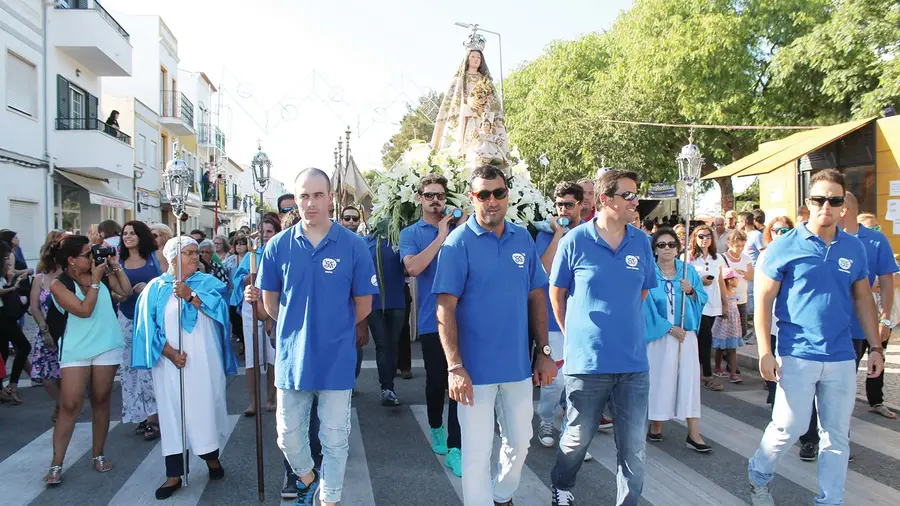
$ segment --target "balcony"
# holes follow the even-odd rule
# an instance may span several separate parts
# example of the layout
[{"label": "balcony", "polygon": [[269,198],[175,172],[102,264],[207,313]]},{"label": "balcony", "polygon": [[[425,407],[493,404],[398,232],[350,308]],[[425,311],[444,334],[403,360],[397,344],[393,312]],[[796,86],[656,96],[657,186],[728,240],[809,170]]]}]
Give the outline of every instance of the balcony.
[{"label": "balcony", "polygon": [[198,124],[198,144],[200,147],[210,149],[215,148],[225,151],[225,138],[224,134],[218,126],[205,123]]},{"label": "balcony", "polygon": [[160,92],[160,116],[159,120],[160,124],[168,130],[177,135],[195,135],[194,124],[194,106],[190,100],[182,93],[170,90],[164,90]]},{"label": "balcony", "polygon": [[51,11],[49,19],[51,27],[48,31],[52,44],[86,67],[89,71],[97,76],[132,76],[132,48],[129,34],[103,7],[97,0],[61,0],[58,6]]},{"label": "balcony", "polygon": [[57,118],[55,124],[57,133],[54,138],[53,149],[57,165],[62,168],[73,169],[90,176],[101,178],[133,178],[134,155],[130,136],[96,118]]}]

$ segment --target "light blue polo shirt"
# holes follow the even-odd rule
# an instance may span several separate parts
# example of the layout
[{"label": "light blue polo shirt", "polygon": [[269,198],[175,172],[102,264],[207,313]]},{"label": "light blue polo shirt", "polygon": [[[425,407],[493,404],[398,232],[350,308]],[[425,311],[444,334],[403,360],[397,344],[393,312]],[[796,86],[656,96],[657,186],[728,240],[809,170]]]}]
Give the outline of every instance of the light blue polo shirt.
[{"label": "light blue polo shirt", "polygon": [[[535,242],[539,257],[538,259],[540,262],[540,257],[546,252],[550,245],[554,236],[554,233],[540,231],[535,239]],[[560,327],[554,315],[549,295],[549,285],[546,291],[546,296],[548,316],[548,332],[560,332]],[[568,234],[571,229],[565,232],[564,234]]]},{"label": "light blue polo shirt", "polygon": [[[437,255],[432,262],[416,277],[417,287],[417,325],[419,334],[437,333],[436,310],[436,296],[431,292],[437,266]],[[407,256],[420,254],[438,237],[438,228],[422,219],[402,230],[400,234],[400,261]]]},{"label": "light blue polo shirt", "polygon": [[315,249],[305,236],[301,226],[295,226],[278,234],[269,241],[263,254],[257,284],[262,290],[280,292],[280,302],[276,336],[275,384],[278,388],[294,390],[348,390],[354,387],[357,355],[356,345],[354,297],[373,295],[378,292],[375,269],[364,239],[339,225],[331,224],[329,231]]},{"label": "light blue polo shirt", "polygon": [[775,300],[775,315],[778,320],[778,355],[822,362],[854,360],[856,356],[851,338],[851,319],[855,311],[851,290],[852,284],[868,277],[866,253],[862,242],[857,238],[839,229],[830,246],[808,230],[804,222],[769,245],[765,254],[761,256],[758,269],[767,276],[782,284]]},{"label": "light blue polo shirt", "polygon": [[[856,236],[862,243],[866,252],[869,283],[873,286],[879,276],[896,273],[900,270],[894,257],[892,249],[886,236],[880,232],[860,225]],[[851,327],[852,339],[865,340],[865,334],[854,310],[852,314]]]},{"label": "light blue polo shirt", "polygon": [[434,294],[446,293],[459,297],[456,312],[459,347],[464,366],[474,385],[483,385],[516,382],[531,377],[531,362],[529,353],[528,300],[530,291],[547,286],[547,276],[542,266],[533,240],[526,229],[506,220],[502,237],[484,229],[473,216],[462,226],[451,232],[441,248],[437,262],[437,269],[432,290]]},{"label": "light blue polo shirt", "polygon": [[[406,303],[404,288],[405,284],[404,268],[398,252],[396,252],[387,240],[381,239],[379,249],[377,246],[379,241],[376,236],[370,235],[366,239],[371,258],[379,275],[379,292],[373,295],[372,304],[373,311],[383,309],[405,309]],[[380,262],[381,266],[379,271],[378,249],[381,257]]]},{"label": "light blue polo shirt", "polygon": [[564,373],[568,375],[583,374],[620,374],[649,371],[645,333],[642,292],[657,286],[656,269],[648,235],[628,224],[621,243],[615,252],[597,233],[595,218],[566,234],[560,242],[551,271],[551,285],[568,290],[567,307],[565,319],[566,332]]}]

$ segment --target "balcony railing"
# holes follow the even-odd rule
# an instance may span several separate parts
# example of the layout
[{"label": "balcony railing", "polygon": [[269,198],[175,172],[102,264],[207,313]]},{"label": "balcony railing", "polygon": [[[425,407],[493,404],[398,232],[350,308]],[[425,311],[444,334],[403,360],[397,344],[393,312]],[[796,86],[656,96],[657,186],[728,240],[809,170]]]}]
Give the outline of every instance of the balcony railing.
[{"label": "balcony railing", "polygon": [[194,105],[184,94],[176,91],[166,90],[162,90],[160,98],[161,104],[161,117],[167,117],[180,118],[185,123],[193,128]]},{"label": "balcony railing", "polygon": [[105,133],[130,146],[132,144],[132,140],[130,136],[122,132],[116,127],[105,123],[97,118],[56,118],[56,130],[84,130],[100,131]]},{"label": "balcony railing", "polygon": [[207,124],[209,123],[203,123],[198,126],[198,136],[200,144],[214,144],[218,149],[225,150],[225,138],[224,134],[218,126]]},{"label": "balcony railing", "polygon": [[112,27],[118,31],[123,38],[130,42],[130,36],[126,30],[110,15],[97,0],[61,0],[59,4],[56,8],[59,9],[86,10],[92,9],[97,11]]}]

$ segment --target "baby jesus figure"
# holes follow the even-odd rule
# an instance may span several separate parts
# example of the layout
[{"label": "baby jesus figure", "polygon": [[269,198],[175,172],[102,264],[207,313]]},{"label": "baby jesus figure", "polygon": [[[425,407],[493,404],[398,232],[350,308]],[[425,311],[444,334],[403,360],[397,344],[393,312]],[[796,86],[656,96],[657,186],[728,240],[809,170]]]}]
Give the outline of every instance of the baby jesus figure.
[{"label": "baby jesus figure", "polygon": [[502,136],[495,133],[493,123],[487,118],[483,118],[479,129],[472,132],[474,138],[472,143],[473,147],[466,157],[467,165],[473,168],[483,165],[493,165],[505,170],[508,166],[507,153],[503,148],[503,141]]}]

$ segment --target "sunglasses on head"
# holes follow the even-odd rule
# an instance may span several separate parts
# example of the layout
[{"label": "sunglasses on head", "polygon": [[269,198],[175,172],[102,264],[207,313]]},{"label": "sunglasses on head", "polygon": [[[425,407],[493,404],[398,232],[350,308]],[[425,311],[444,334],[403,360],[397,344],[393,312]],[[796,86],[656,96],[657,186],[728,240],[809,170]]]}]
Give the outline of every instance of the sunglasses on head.
[{"label": "sunglasses on head", "polygon": [[350,215],[346,215],[342,216],[343,221],[350,221],[357,222],[360,220],[360,216]]},{"label": "sunglasses on head", "polygon": [[446,197],[446,194],[442,192],[425,192],[421,194],[424,199],[428,201],[431,201],[435,199],[439,201],[444,201]]},{"label": "sunglasses on head", "polygon": [[295,206],[281,208],[280,211],[282,214],[286,214],[292,211],[293,210],[297,209],[297,208],[296,204]]},{"label": "sunglasses on head", "polygon": [[578,202],[566,201],[558,201],[554,203],[557,208],[573,209],[577,203]]},{"label": "sunglasses on head", "polygon": [[811,196],[807,198],[808,201],[817,207],[823,207],[827,201],[832,207],[839,207],[843,206],[845,200],[843,196],[834,196],[830,197],[822,196]]},{"label": "sunglasses on head", "polygon": [[488,190],[482,190],[477,192],[473,192],[473,194],[478,200],[483,202],[489,200],[492,195],[496,200],[502,200],[506,198],[508,194],[508,188],[498,188],[492,191]]},{"label": "sunglasses on head", "polygon": [[613,194],[613,196],[618,196],[622,198],[626,201],[632,201],[637,200],[638,196],[635,192],[626,191],[625,192]]},{"label": "sunglasses on head", "polygon": [[665,249],[669,248],[671,249],[675,249],[678,247],[678,243],[674,241],[669,241],[671,242],[659,242],[656,244],[656,248],[661,249]]}]

